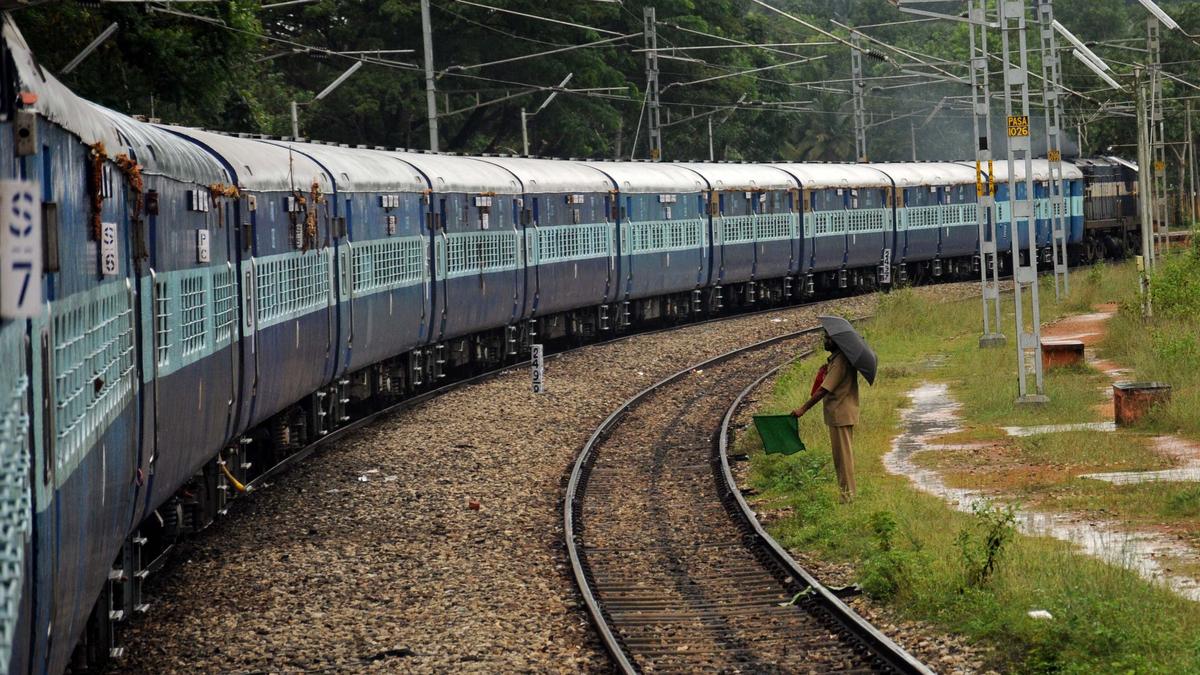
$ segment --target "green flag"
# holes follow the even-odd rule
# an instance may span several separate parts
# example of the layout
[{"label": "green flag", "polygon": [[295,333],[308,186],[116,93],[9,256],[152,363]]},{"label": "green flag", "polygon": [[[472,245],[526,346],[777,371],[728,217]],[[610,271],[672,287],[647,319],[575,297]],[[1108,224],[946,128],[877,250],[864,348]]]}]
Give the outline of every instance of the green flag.
[{"label": "green flag", "polygon": [[790,414],[773,414],[771,415],[757,415],[753,417],[756,428],[763,442],[764,449],[767,454],[778,453],[790,455],[806,449],[798,434],[798,419]]}]

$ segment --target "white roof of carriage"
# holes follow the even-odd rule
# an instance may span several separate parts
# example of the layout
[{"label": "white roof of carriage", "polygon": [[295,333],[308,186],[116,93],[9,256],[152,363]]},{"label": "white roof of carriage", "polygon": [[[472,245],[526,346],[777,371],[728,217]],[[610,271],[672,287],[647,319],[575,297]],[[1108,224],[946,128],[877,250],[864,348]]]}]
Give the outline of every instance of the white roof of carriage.
[{"label": "white roof of carriage", "polygon": [[701,192],[707,188],[706,182],[695,172],[674,164],[658,162],[599,161],[579,163],[594,168],[611,178],[621,192],[629,194],[670,193],[684,193]]},{"label": "white roof of carriage", "polygon": [[[1050,164],[1048,160],[1042,159],[1032,159],[1033,179],[1039,182],[1045,182],[1050,180]],[[999,183],[1009,181],[1008,160],[994,160],[994,180]],[[1068,180],[1082,179],[1082,172],[1074,165],[1068,162],[1062,162],[1063,177]],[[1014,180],[1021,181],[1025,179],[1025,162],[1022,160],[1014,162]],[[962,165],[973,168],[973,163],[961,162]]]},{"label": "white roof of carriage", "polygon": [[39,64],[10,15],[5,12],[0,33],[12,56],[21,90],[33,93],[38,100],[30,106],[48,120],[80,138],[86,144],[103,143],[107,154],[111,157],[124,153],[130,154],[148,174],[168,175],[177,179],[202,184],[229,181],[225,170],[215,158],[194,145],[152,125],[113,111],[79,97]]},{"label": "white roof of carriage", "polygon": [[612,180],[595,166],[582,162],[522,157],[495,157],[485,156],[477,159],[503,168],[515,175],[521,181],[524,193],[552,193],[557,194],[610,192],[614,188]]},{"label": "white roof of carriage", "polygon": [[522,193],[520,182],[510,171],[479,158],[433,153],[393,151],[381,151],[389,156],[407,163],[422,173],[429,180],[429,187],[436,193],[489,193],[515,195]]},{"label": "white roof of carriage", "polygon": [[712,163],[688,162],[673,164],[677,166],[682,166],[701,174],[712,189],[720,191],[742,191],[759,189],[774,190],[799,188],[796,178],[788,173],[771,165],[734,163]]},{"label": "white roof of carriage", "polygon": [[210,149],[229,163],[235,173],[239,187],[250,190],[265,191],[282,191],[299,190],[307,192],[314,180],[318,182],[323,192],[328,193],[334,189],[329,176],[321,166],[304,154],[286,147],[250,137],[242,137],[187,127],[164,126],[175,133],[190,138]]},{"label": "white roof of carriage", "polygon": [[919,162],[917,163],[872,163],[871,166],[885,173],[895,181],[897,187],[936,186],[971,184],[975,183],[975,174],[973,166],[968,166],[951,162]]},{"label": "white roof of carriage", "polygon": [[332,175],[340,191],[366,192],[423,192],[429,187],[425,179],[411,164],[400,161],[385,151],[328,144],[284,141],[266,141],[308,155],[325,167]]},{"label": "white roof of carriage", "polygon": [[857,188],[892,187],[892,182],[888,176],[871,165],[867,164],[803,163],[775,163],[769,165],[787,172],[797,178],[805,189]]}]

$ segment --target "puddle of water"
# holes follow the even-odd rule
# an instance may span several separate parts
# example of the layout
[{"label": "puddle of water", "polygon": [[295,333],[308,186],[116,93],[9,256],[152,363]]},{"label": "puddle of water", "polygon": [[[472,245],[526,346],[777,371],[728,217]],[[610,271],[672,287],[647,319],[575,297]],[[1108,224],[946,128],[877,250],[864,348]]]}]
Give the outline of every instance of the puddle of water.
[{"label": "puddle of water", "polygon": [[1055,433],[1075,431],[1087,431],[1112,432],[1116,430],[1115,422],[1105,422],[1047,425],[1024,427],[1001,427],[1009,436],[1022,437],[1050,433]]},{"label": "puddle of water", "polygon": [[1116,485],[1124,485],[1163,481],[1178,482],[1200,482],[1200,446],[1183,439],[1172,436],[1160,436],[1153,439],[1156,451],[1184,464],[1179,467],[1163,470],[1136,472],[1116,472],[1085,474],[1080,477],[1109,482]]},{"label": "puddle of water", "polygon": [[[1015,512],[1019,531],[1034,536],[1048,536],[1073,543],[1084,552],[1107,562],[1133,570],[1148,580],[1160,582],[1184,597],[1200,602],[1200,581],[1168,572],[1158,559],[1179,559],[1196,562],[1200,559],[1195,551],[1156,533],[1121,530],[1112,522],[1091,519],[1081,514],[1036,512],[1023,509]],[[937,437],[960,431],[959,412],[961,405],[950,396],[947,385],[939,383],[924,383],[908,393],[912,404],[901,411],[902,432],[892,441],[892,449],[882,459],[889,472],[908,477],[919,489],[944,499],[960,511],[972,512],[974,506],[989,501],[1001,501],[982,491],[948,486],[936,471],[917,466],[912,459],[917,453],[946,450],[934,442]]]},{"label": "puddle of water", "polygon": [[1117,472],[1084,474],[1079,477],[1107,482],[1117,485],[1125,485],[1164,481],[1171,482],[1195,482],[1200,481],[1200,466],[1140,472]]}]

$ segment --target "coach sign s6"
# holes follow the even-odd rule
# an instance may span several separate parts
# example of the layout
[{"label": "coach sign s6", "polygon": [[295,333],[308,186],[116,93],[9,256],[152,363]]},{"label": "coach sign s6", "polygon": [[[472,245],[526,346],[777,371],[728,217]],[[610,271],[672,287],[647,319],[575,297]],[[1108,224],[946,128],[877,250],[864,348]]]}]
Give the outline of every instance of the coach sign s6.
[{"label": "coach sign s6", "polygon": [[0,316],[7,318],[29,318],[39,314],[42,306],[42,252],[41,209],[38,184],[26,181],[6,180],[0,182]]}]

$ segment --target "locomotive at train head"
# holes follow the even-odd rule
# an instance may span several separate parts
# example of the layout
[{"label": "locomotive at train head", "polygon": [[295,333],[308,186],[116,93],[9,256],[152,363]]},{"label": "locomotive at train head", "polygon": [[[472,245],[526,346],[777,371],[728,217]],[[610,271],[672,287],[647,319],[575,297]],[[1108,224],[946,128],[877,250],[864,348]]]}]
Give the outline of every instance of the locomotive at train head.
[{"label": "locomotive at train head", "polygon": [[[510,362],[533,342],[585,339],[647,321],[691,319],[733,309],[930,278],[977,275],[981,244],[976,195],[996,184],[999,251],[1010,245],[1013,216],[1003,162],[990,176],[962,163],[826,164],[649,163],[454,156],[229,135],[140,121],[82,100],[40,67],[10,18],[3,25],[0,167],[4,200],[22,200],[20,239],[2,251],[5,318],[0,321],[0,464],[0,660],[10,672],[57,672],[118,654],[113,627],[147,609],[141,588],[151,562],[179,535],[206,527],[236,491],[347,421],[457,373]],[[1132,246],[1132,167],[1118,159],[1094,159],[1063,166],[1067,189],[1060,203],[1049,195],[1049,163],[1034,162],[1035,213],[1016,218],[1024,242],[1030,217],[1041,257],[1050,250],[1052,217],[1061,208],[1072,253],[1079,260],[1119,254]]]}]

